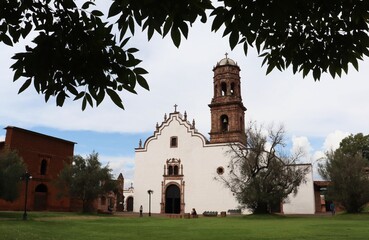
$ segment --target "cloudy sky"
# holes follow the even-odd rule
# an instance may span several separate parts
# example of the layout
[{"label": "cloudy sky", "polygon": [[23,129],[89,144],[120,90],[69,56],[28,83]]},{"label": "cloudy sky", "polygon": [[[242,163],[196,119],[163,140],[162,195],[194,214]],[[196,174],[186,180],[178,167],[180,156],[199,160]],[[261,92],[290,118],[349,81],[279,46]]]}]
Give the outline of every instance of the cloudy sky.
[{"label": "cloudy sky", "polygon": [[[12,82],[13,73],[9,68],[13,62],[11,58],[15,52],[22,51],[31,38],[11,48],[0,44],[0,127],[15,126],[62,138],[76,142],[75,154],[87,155],[93,151],[99,152],[101,161],[110,165],[116,175],[122,172],[129,184],[133,176],[134,168],[134,148],[138,146],[139,139],[143,141],[153,133],[156,123],[163,121],[164,115],[174,111],[173,105],[177,103],[180,113],[186,111],[190,120],[195,119],[197,128],[205,135],[210,131],[210,111],[208,105],[211,100],[213,91],[212,80],[213,76],[212,67],[228,53],[228,56],[237,62],[241,69],[241,88],[244,105],[247,107],[246,118],[267,125],[271,123],[284,125],[288,134],[289,146],[293,149],[299,146],[304,148],[308,154],[304,162],[314,162],[328,149],[337,147],[341,139],[349,134],[361,132],[368,135],[369,103],[368,95],[369,85],[369,61],[366,57],[359,65],[359,73],[351,67],[348,75],[334,79],[327,74],[323,75],[320,81],[315,82],[311,75],[302,79],[302,74],[292,75],[292,69],[288,69],[284,72],[274,71],[266,76],[266,67],[261,67],[262,59],[258,58],[255,50],[251,49],[246,57],[241,46],[231,51],[228,42],[228,38],[222,38],[220,33],[210,32],[210,24],[205,25],[197,23],[190,30],[188,39],[182,42],[180,48],[176,48],[168,37],[163,39],[155,34],[149,43],[145,33],[137,32],[129,44],[140,49],[137,56],[144,61],[141,66],[149,71],[147,78],[151,90],[138,89],[138,95],[121,93],[125,110],[116,107],[108,98],[97,108],[90,108],[81,112],[81,102],[66,101],[62,108],[55,105],[55,99],[51,99],[45,104],[43,95],[39,95],[31,87],[18,96],[17,92],[23,81]],[[5,139],[5,130],[0,130],[0,140]]]}]

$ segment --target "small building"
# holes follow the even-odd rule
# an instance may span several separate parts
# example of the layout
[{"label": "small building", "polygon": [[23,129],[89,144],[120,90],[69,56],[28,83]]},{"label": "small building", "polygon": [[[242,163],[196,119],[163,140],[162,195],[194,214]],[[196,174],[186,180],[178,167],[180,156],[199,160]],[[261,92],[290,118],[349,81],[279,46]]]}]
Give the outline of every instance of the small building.
[{"label": "small building", "polygon": [[133,212],[134,200],[134,188],[132,182],[131,185],[128,189],[124,189],[123,193],[124,195],[125,202],[124,211],[131,212]]},{"label": "small building", "polygon": [[96,200],[94,204],[98,212],[106,213],[109,212],[123,212],[124,208],[124,192],[123,194],[124,178],[121,172],[118,177],[115,181],[117,182],[117,189],[114,191],[112,191],[107,194],[102,195],[97,199]]},{"label": "small building", "polygon": [[[57,178],[59,173],[63,168],[65,164],[70,164],[74,153],[74,147],[75,143],[70,141],[42,134],[13,126],[9,126],[4,129],[6,129],[6,134],[5,141],[0,142],[0,151],[6,148],[12,150],[16,150],[23,159],[26,165],[28,173],[30,173],[32,177],[28,185],[28,191],[27,210],[38,211],[48,210],[49,211],[69,211],[71,204],[70,199],[65,197],[58,198],[58,189],[54,186],[53,181]],[[23,210],[25,199],[25,184],[22,184],[20,191],[20,197],[13,202],[8,202],[0,199],[0,210]]]}]

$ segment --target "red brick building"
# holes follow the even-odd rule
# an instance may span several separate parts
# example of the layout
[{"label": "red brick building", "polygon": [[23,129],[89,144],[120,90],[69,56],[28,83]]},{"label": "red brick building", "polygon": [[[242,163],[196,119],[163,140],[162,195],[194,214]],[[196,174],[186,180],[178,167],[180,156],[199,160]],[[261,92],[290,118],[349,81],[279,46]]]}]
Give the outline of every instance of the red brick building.
[{"label": "red brick building", "polygon": [[[6,128],[6,137],[4,142],[0,142],[0,151],[5,148],[13,150],[17,150],[19,154],[23,159],[27,167],[27,171],[31,174],[32,178],[29,182],[28,187],[28,191],[27,210],[40,211],[40,210],[59,211],[70,211],[71,202],[69,198],[57,198],[58,191],[53,183],[64,166],[64,163],[70,163],[74,153],[74,147],[75,143],[70,141],[38,133],[20,128],[10,126]],[[24,210],[25,197],[25,184],[23,183],[20,191],[20,196],[15,202],[7,202],[0,199],[0,210]]]}]

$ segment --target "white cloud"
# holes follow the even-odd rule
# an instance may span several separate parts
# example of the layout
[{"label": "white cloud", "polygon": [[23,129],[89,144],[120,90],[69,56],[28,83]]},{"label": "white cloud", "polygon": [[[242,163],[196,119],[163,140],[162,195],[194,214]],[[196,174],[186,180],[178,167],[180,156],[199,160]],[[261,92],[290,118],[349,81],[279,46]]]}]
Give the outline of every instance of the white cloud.
[{"label": "white cloud", "polygon": [[340,130],[336,130],[335,132],[329,133],[324,142],[323,146],[323,150],[327,151],[328,150],[334,150],[338,148],[340,143],[343,138],[347,137],[350,133],[341,131]]},{"label": "white cloud", "polygon": [[125,188],[129,187],[131,183],[132,181],[133,183],[134,171],[134,158],[127,157],[121,156],[110,156],[102,155],[98,157],[103,164],[103,165],[108,164],[111,169],[113,170],[113,174],[116,179],[118,177],[120,173],[122,173],[125,180]]},{"label": "white cloud", "polygon": [[322,178],[319,174],[318,170],[319,164],[324,164],[325,158],[325,153],[322,151],[315,151],[312,156],[311,159],[312,159],[313,171],[313,179],[316,180],[322,180]]},{"label": "white cloud", "polygon": [[50,98],[50,103],[45,104],[43,96],[36,94],[32,87],[18,96],[17,92],[22,82],[12,82],[13,73],[9,68],[12,63],[10,59],[13,52],[21,50],[19,46],[15,49],[0,45],[0,70],[3,79],[0,83],[0,125],[14,125],[26,128],[40,126],[71,130],[90,130],[104,132],[145,132],[154,130],[156,122],[161,122],[165,113],[173,112],[175,103],[179,105],[178,109],[182,114],[186,110],[190,120],[195,119],[197,128],[206,135],[210,129],[210,111],[208,105],[211,101],[213,90],[213,75],[212,68],[224,55],[228,51],[231,58],[238,62],[241,69],[242,92],[244,104],[247,108],[246,120],[253,119],[259,122],[283,122],[289,132],[295,135],[312,136],[325,136],[336,129],[343,129],[349,132],[360,132],[367,127],[365,119],[369,119],[369,112],[363,99],[367,95],[366,91],[369,87],[366,77],[369,73],[369,61],[361,62],[359,73],[350,69],[349,75],[335,80],[324,74],[320,82],[315,82],[310,75],[303,80],[301,74],[292,75],[290,68],[283,72],[274,71],[266,76],[265,67],[261,68],[261,60],[251,48],[246,58],[241,47],[229,52],[228,39],[210,32],[210,25],[194,24],[190,31],[188,40],[184,40],[178,50],[169,37],[163,39],[155,34],[149,43],[145,33],[137,32],[130,43],[140,49],[137,57],[143,59],[142,66],[150,72],[147,76],[151,91],[138,89],[138,95],[121,92],[126,110],[122,111],[113,104],[108,97],[98,108],[81,111],[79,102],[66,101],[65,106],[61,108],[55,106],[55,100]]},{"label": "white cloud", "polygon": [[5,135],[0,135],[0,142],[3,141],[5,141]]},{"label": "white cloud", "polygon": [[303,162],[310,162],[310,153],[312,150],[312,148],[308,138],[306,136],[302,136],[298,137],[294,136],[292,138],[292,146],[291,151],[292,153],[296,153],[301,152],[303,155],[303,159],[300,160]]}]

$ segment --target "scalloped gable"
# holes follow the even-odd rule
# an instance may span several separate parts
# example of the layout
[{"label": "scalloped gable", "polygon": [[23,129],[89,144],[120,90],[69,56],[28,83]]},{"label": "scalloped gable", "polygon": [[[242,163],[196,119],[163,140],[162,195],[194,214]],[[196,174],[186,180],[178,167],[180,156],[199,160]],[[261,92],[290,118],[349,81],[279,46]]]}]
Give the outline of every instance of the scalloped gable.
[{"label": "scalloped gable", "polygon": [[202,147],[209,143],[208,139],[195,128],[195,125],[194,120],[192,124],[187,120],[186,112],[185,115],[186,116],[184,116],[178,112],[172,112],[174,113],[170,113],[168,119],[165,114],[164,121],[159,125],[157,125],[153,135],[147,138],[142,147],[135,148],[135,151],[138,152],[143,151],[147,151],[150,142],[154,141],[158,139],[158,137],[162,135],[164,129],[167,128],[176,121],[177,122],[186,129],[189,134],[193,137],[201,138],[200,139],[202,143]]}]

